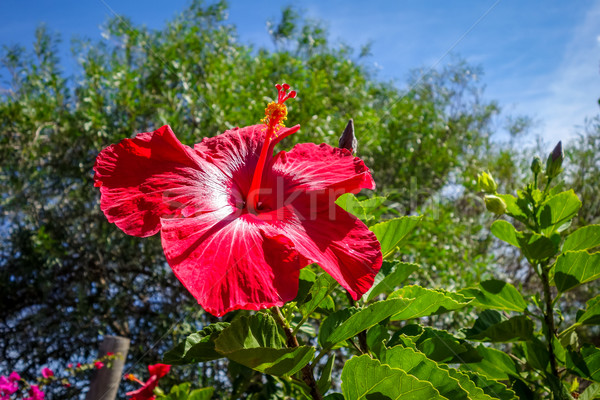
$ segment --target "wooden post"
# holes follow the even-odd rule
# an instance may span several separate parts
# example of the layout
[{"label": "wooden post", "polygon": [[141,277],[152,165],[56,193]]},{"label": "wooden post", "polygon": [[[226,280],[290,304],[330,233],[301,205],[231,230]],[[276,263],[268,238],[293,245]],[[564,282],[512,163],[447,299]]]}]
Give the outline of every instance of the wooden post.
[{"label": "wooden post", "polygon": [[104,367],[95,371],[94,375],[91,382],[90,388],[86,396],[86,400],[115,400],[120,383],[123,377],[122,376],[125,360],[129,351],[130,339],[117,336],[105,336],[102,343],[100,345],[98,354],[99,358],[104,356],[109,352],[122,354],[122,358],[117,358],[113,360],[111,368]]}]

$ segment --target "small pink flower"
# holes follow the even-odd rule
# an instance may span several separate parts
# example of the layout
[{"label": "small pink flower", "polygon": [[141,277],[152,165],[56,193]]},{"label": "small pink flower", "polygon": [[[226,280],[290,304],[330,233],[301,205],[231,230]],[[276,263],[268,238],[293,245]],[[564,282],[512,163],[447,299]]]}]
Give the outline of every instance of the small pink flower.
[{"label": "small pink flower", "polygon": [[106,355],[107,356],[109,357],[114,355],[114,353],[112,352],[107,352]]},{"label": "small pink flower", "polygon": [[37,385],[32,385],[29,391],[29,393],[30,397],[25,398],[25,400],[44,400],[44,394],[39,388]]},{"label": "small pink flower", "polygon": [[77,368],[81,368],[81,363],[77,363]]},{"label": "small pink flower", "polygon": [[96,361],[95,360],[94,365],[97,369],[100,369],[104,367],[106,365],[101,361]]},{"label": "small pink flower", "polygon": [[50,369],[46,367],[44,367],[41,372],[43,377],[45,378],[49,378],[54,376],[54,372]]},{"label": "small pink flower", "polygon": [[16,392],[18,389],[18,383],[11,381],[11,377],[7,378],[6,376],[0,376],[0,399],[4,400],[9,398],[9,396]]},{"label": "small pink flower", "polygon": [[20,375],[16,372],[12,371],[8,378],[9,381],[14,383],[20,381],[21,379]]},{"label": "small pink flower", "polygon": [[69,369],[73,368],[73,364],[71,363],[69,363],[68,366]]}]

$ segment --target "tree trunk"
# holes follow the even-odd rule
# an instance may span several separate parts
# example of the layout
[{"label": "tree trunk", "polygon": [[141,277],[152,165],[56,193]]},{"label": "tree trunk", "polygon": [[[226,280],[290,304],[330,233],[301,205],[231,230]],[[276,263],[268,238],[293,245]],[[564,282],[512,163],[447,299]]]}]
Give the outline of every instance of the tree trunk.
[{"label": "tree trunk", "polygon": [[105,356],[109,351],[115,354],[121,354],[122,358],[113,359],[111,368],[104,367],[95,371],[89,390],[86,396],[86,400],[115,400],[120,383],[122,379],[122,375],[125,361],[129,348],[130,340],[126,338],[117,336],[105,336],[103,342],[100,344],[98,358]]}]

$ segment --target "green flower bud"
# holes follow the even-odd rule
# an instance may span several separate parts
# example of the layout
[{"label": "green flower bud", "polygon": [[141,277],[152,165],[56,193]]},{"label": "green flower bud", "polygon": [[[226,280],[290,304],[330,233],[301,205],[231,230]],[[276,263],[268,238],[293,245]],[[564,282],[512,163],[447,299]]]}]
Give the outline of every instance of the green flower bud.
[{"label": "green flower bud", "polygon": [[496,214],[501,215],[505,213],[507,206],[503,199],[495,195],[485,195],[484,199],[487,210]]},{"label": "green flower bud", "polygon": [[492,176],[486,172],[483,172],[478,175],[478,188],[486,193],[491,194],[495,193],[497,189],[497,185],[494,180]]},{"label": "green flower bud", "polygon": [[561,168],[564,158],[564,154],[562,148],[562,144],[560,140],[549,156],[547,160],[546,169],[546,174],[549,178],[553,178],[557,176],[561,172]]},{"label": "green flower bud", "polygon": [[542,166],[542,162],[539,156],[535,156],[531,164],[531,171],[536,175],[540,173]]}]

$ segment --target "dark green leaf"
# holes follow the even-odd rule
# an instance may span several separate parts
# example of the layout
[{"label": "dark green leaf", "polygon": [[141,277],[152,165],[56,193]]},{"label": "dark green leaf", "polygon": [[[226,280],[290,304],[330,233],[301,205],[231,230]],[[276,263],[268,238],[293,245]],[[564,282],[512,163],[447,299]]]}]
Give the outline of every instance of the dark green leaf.
[{"label": "dark green leaf", "polygon": [[383,293],[388,293],[396,289],[396,287],[406,280],[410,274],[420,267],[416,264],[394,261],[384,261],[380,270],[375,277],[372,287],[363,296],[363,300],[370,301],[380,294]]},{"label": "dark green leaf", "polygon": [[233,321],[229,327],[223,330],[215,342],[215,350],[224,356],[238,363],[261,372],[277,376],[292,375],[303,367],[312,359],[315,349],[311,346],[302,346],[295,348],[287,348],[279,328],[271,316],[263,314],[257,314],[250,316],[243,316]]},{"label": "dark green leaf", "polygon": [[567,351],[566,365],[568,370],[577,375],[586,379],[600,382],[600,350],[591,344],[587,344],[582,346],[579,352],[572,350]]},{"label": "dark green leaf", "polygon": [[523,233],[516,238],[522,251],[525,256],[530,262],[534,263],[538,261],[544,260],[553,256],[558,252],[558,244],[544,236],[533,233]]},{"label": "dark green leaf", "polygon": [[563,252],[570,251],[585,250],[600,246],[600,225],[589,225],[578,229],[566,237],[562,250]]},{"label": "dark green leaf", "polygon": [[577,323],[581,325],[600,325],[600,294],[587,302],[585,311],[577,316]]},{"label": "dark green leaf", "polygon": [[472,371],[483,375],[492,380],[508,380],[510,376],[519,376],[514,361],[506,353],[496,349],[482,345],[475,348],[482,358],[482,360],[476,363],[470,363],[460,367],[465,371]]},{"label": "dark green leaf", "polygon": [[521,315],[506,319],[500,312],[493,310],[484,310],[478,317],[473,327],[464,331],[467,339],[470,340],[494,342],[501,342],[524,341],[532,339],[533,335],[533,322],[526,316]]},{"label": "dark green leaf", "polygon": [[342,391],[346,400],[373,399],[433,400],[440,400],[444,399],[434,387],[429,382],[421,381],[401,370],[382,365],[378,360],[374,360],[366,355],[351,358],[346,364],[342,372]]},{"label": "dark green leaf", "polygon": [[337,282],[326,273],[321,273],[317,278],[315,282],[312,286],[303,304],[299,307],[302,314],[304,315],[308,315],[315,311],[320,306],[322,301],[324,300],[337,284]]},{"label": "dark green leaf", "polygon": [[170,350],[165,353],[163,357],[163,362],[172,365],[190,364],[218,359],[224,357],[216,351],[214,342],[221,332],[231,324],[224,322],[219,322],[208,326],[202,330],[188,336],[185,341],[180,343]]},{"label": "dark green leaf", "polygon": [[527,304],[518,290],[510,284],[500,280],[493,279],[480,282],[478,288],[460,290],[460,293],[468,297],[476,297],[470,304],[477,307],[511,311],[523,311],[527,308]]},{"label": "dark green leaf", "polygon": [[564,292],[580,285],[596,279],[600,276],[600,253],[596,253],[590,254],[583,250],[581,251],[562,253],[557,259],[552,270],[554,283],[560,292]]},{"label": "dark green leaf", "polygon": [[503,220],[496,220],[491,226],[491,231],[497,238],[506,242],[516,247],[520,247],[518,240],[519,233],[512,224],[507,221]]},{"label": "dark green leaf", "polygon": [[418,224],[421,218],[420,216],[407,216],[399,218],[393,219],[382,222],[370,227],[371,231],[374,233],[381,244],[381,248],[384,258],[394,253],[397,247],[401,245],[402,241],[406,239],[410,233]]},{"label": "dark green leaf", "polygon": [[317,383],[319,392],[323,394],[327,392],[331,385],[331,374],[335,359],[335,355],[333,352],[329,357],[326,363],[321,372],[320,377]]}]

